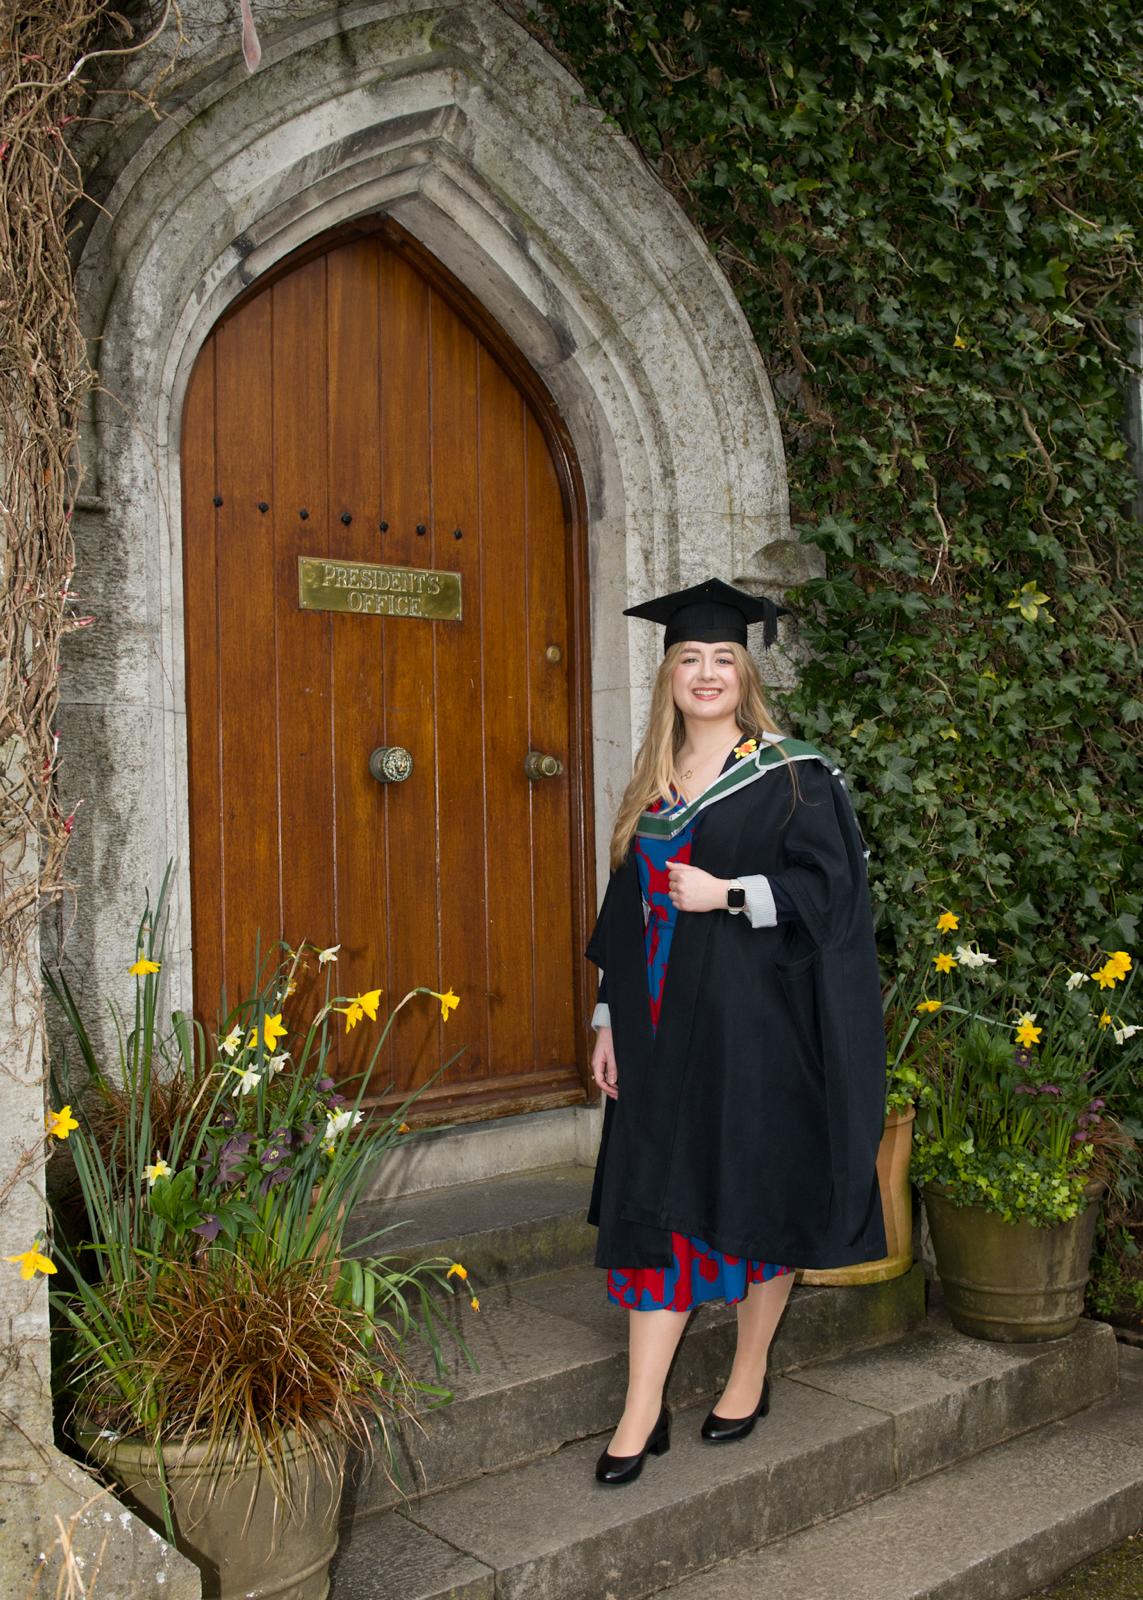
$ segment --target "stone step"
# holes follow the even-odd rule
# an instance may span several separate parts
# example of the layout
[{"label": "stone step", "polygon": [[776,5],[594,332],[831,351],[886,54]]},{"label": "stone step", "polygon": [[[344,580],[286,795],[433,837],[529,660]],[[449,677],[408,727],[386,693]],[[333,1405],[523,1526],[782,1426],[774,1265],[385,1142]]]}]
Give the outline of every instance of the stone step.
[{"label": "stone step", "polygon": [[893,1342],[774,1377],[771,1414],[743,1444],[705,1446],[697,1433],[707,1405],[676,1405],[670,1453],[648,1462],[638,1483],[613,1490],[595,1484],[592,1469],[615,1416],[596,1437],[577,1440],[549,1455],[402,1503],[397,1509],[356,1521],[343,1540],[331,1592],[335,1600],[420,1600],[448,1594],[478,1600],[582,1600],[614,1596],[634,1600],[872,1500],[1108,1395],[1116,1383],[1116,1343],[1108,1326],[1084,1321],[1070,1338],[1041,1345],[995,1345],[964,1338],[936,1311],[915,1331]]},{"label": "stone step", "polygon": [[[381,1254],[396,1253],[409,1260],[444,1255],[467,1266],[477,1289],[585,1263],[594,1257],[596,1230],[585,1221],[593,1174],[591,1167],[572,1164],[519,1173],[408,1195],[369,1200],[356,1206],[347,1226],[347,1238],[353,1246]],[[385,1232],[362,1245],[383,1228]]]},{"label": "stone step", "polygon": [[1132,1535],[1143,1525],[1143,1350],[1120,1346],[1118,1391],[1069,1417],[1042,1426],[851,1511],[668,1588],[668,1600],[741,1600],[748,1595],[789,1594],[801,1600],[1002,1600],[1022,1600],[1096,1554]]},{"label": "stone step", "polygon": [[[397,1449],[398,1469],[405,1489],[427,1492],[555,1450],[574,1439],[593,1435],[613,1425],[622,1409],[627,1370],[627,1313],[606,1300],[604,1272],[593,1267],[578,1267],[484,1291],[476,1315],[461,1297],[452,1312],[479,1370],[472,1371],[455,1346],[447,1350],[448,1376],[438,1379],[426,1351],[411,1357],[419,1376],[450,1385],[454,1402],[424,1416],[424,1429],[404,1430]],[[803,1285],[794,1288],[772,1345],[770,1365],[774,1374],[800,1368],[901,1336],[925,1319],[924,1270],[918,1265],[896,1280],[848,1288]],[[673,1402],[684,1405],[718,1393],[730,1367],[737,1325],[734,1311],[720,1302],[699,1308],[690,1323],[670,1378]],[[399,1495],[376,1467],[358,1473],[349,1508],[357,1517],[394,1502]]]}]

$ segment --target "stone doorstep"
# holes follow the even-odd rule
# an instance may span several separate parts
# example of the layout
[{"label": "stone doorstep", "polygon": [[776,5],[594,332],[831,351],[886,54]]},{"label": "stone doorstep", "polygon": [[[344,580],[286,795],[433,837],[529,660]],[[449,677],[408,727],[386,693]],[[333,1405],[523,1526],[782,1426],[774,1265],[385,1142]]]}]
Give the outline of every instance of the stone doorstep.
[{"label": "stone doorstep", "polygon": [[[1112,1393],[1116,1380],[1116,1342],[1107,1326],[1085,1321],[1069,1339],[1038,1346],[1002,1346],[966,1339],[937,1315],[905,1338],[774,1379],[771,1414],[742,1445],[711,1447],[697,1437],[707,1403],[676,1409],[669,1455],[649,1460],[637,1485],[613,1491],[593,1483],[593,1466],[607,1433],[575,1442],[537,1461],[484,1475],[357,1524],[342,1541],[332,1600],[397,1600],[449,1594],[510,1600],[636,1600],[752,1550],[911,1484],[941,1484],[958,1460],[972,1462],[1020,1434],[1031,1440],[1063,1425],[1053,1420]],[[425,1555],[429,1587],[391,1586],[385,1570],[390,1550],[414,1545]],[[781,1592],[753,1582],[711,1595]],[[818,1590],[822,1600],[849,1600],[849,1588]],[[889,1515],[894,1501],[879,1500],[872,1517]],[[810,1600],[799,1579],[784,1590]],[[427,1546],[401,1522],[439,1541]],[[1133,1471],[1143,1479],[1143,1458],[1137,1446]],[[964,1590],[962,1600],[983,1600],[985,1591]],[[372,1586],[358,1587],[357,1575],[367,1572]]]},{"label": "stone doorstep", "polygon": [[1143,1525],[1143,1352],[1120,1346],[1118,1390],[1066,1419],[1039,1427],[877,1500],[669,1588],[669,1600],[743,1600],[744,1596],[792,1594],[806,1600],[1023,1600],[1082,1562],[1133,1534]]},{"label": "stone doorstep", "polygon": [[[594,1267],[579,1267],[494,1289],[483,1295],[478,1315],[460,1297],[452,1311],[480,1368],[474,1373],[454,1346],[445,1379],[456,1397],[450,1405],[424,1415],[424,1429],[405,1429],[398,1454],[401,1482],[412,1491],[428,1492],[555,1450],[572,1440],[608,1430],[621,1410],[626,1382],[627,1315],[605,1299],[604,1274]],[[920,1265],[884,1284],[852,1287],[798,1286],[792,1294],[772,1347],[771,1370],[777,1373],[823,1361],[902,1335],[925,1319],[925,1284]],[[721,1303],[700,1308],[688,1328],[671,1375],[669,1393],[676,1406],[716,1394],[729,1370],[735,1337],[735,1312]],[[346,1515],[359,1517],[396,1502],[399,1496],[376,1465],[371,1472],[361,1469],[347,1497]],[[428,1352],[421,1350],[412,1363],[423,1378],[437,1379]]]},{"label": "stone doorstep", "polygon": [[367,1201],[355,1207],[346,1232],[352,1244],[383,1228],[387,1231],[366,1246],[374,1254],[396,1254],[407,1260],[443,1255],[466,1265],[479,1295],[488,1286],[588,1262],[594,1257],[596,1230],[585,1221],[593,1174],[589,1166],[567,1165],[531,1172],[517,1173],[396,1198]]}]

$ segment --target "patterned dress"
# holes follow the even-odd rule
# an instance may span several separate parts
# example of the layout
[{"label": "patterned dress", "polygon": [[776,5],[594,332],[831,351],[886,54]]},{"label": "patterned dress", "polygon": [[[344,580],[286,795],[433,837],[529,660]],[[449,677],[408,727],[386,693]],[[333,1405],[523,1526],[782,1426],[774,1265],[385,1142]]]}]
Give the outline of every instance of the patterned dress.
[{"label": "patterned dress", "polygon": [[[789,1267],[726,1255],[700,1239],[672,1232],[673,1266],[664,1268],[609,1269],[607,1281],[608,1299],[629,1309],[687,1311],[709,1300],[722,1299],[731,1305],[745,1298],[750,1283],[764,1282],[793,1270]],[[670,841],[636,837],[633,844],[643,899],[648,911],[645,933],[647,972],[652,1030],[657,1030],[677,912],[669,897],[668,861],[689,862],[694,832],[702,814]],[[680,796],[672,810],[683,809],[687,802]],[[663,809],[659,801],[651,809]]]}]

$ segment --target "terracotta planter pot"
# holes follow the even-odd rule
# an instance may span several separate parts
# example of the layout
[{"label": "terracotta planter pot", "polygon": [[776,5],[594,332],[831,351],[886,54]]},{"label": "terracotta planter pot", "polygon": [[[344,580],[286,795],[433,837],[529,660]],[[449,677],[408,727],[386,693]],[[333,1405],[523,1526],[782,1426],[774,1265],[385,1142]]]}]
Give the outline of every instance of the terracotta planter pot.
[{"label": "terracotta planter pot", "polygon": [[[337,1548],[337,1531],[344,1472],[344,1448],[336,1444],[327,1463],[301,1446],[287,1456],[286,1474],[293,1501],[292,1512],[280,1502],[265,1471],[252,1461],[236,1462],[234,1455],[209,1454],[201,1443],[166,1446],[164,1458],[178,1548],[202,1570],[204,1600],[326,1600],[329,1590],[328,1566]],[[108,1440],[89,1429],[81,1431],[79,1441],[91,1460],[105,1470],[157,1530],[163,1529],[162,1498],[154,1452],[142,1439]]]},{"label": "terracotta planter pot", "polygon": [[878,1153],[877,1172],[888,1249],[887,1254],[878,1260],[830,1269],[801,1269],[797,1281],[813,1284],[850,1285],[885,1281],[904,1274],[912,1265],[912,1192],[909,1180],[909,1166],[916,1111],[911,1105],[907,1110],[888,1114]]},{"label": "terracotta planter pot", "polygon": [[1039,1341],[1064,1337],[1074,1329],[1082,1312],[1103,1183],[1092,1181],[1084,1188],[1089,1204],[1074,1219],[1045,1229],[1025,1222],[1007,1223],[994,1213],[977,1206],[956,1206],[943,1186],[926,1185],[924,1195],[937,1267],[950,1320],[964,1334],[996,1341]]}]

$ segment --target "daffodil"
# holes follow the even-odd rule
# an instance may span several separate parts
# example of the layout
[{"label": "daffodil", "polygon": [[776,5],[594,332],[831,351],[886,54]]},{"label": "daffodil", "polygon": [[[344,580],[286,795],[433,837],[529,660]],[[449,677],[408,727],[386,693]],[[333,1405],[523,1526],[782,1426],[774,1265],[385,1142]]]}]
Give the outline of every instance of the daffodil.
[{"label": "daffodil", "polygon": [[934,966],[937,971],[943,973],[948,973],[957,967],[958,963],[954,957],[945,952],[940,952],[933,959]]},{"label": "daffodil", "polygon": [[958,929],[959,925],[959,920],[957,916],[950,912],[944,912],[939,917],[937,923],[937,930],[941,932],[954,931]]},{"label": "daffodil", "polygon": [[1113,1023],[1113,1019],[1110,1013],[1105,1010],[1098,1019],[1098,1026],[1102,1028],[1110,1027]]},{"label": "daffodil", "polygon": [[473,1295],[471,1298],[470,1303],[472,1310],[478,1312],[480,1308],[480,1303],[477,1296]]},{"label": "daffodil", "polygon": [[403,1121],[396,1130],[398,1134],[407,1134],[411,1131],[409,1124]]},{"label": "daffodil", "polygon": [[1113,1028],[1113,1037],[1117,1045],[1121,1045],[1140,1031],[1139,1025],[1126,1025],[1119,1028]]},{"label": "daffodil", "polygon": [[290,1057],[288,1052],[286,1053],[280,1053],[269,1058],[266,1063],[266,1069],[269,1076],[273,1077],[283,1070]]},{"label": "daffodil", "polygon": [[961,965],[971,969],[979,969],[989,965],[997,964],[996,959],[981,951],[974,945],[970,947],[962,944],[956,947],[956,955]]},{"label": "daffodil", "polygon": [[363,1114],[360,1110],[344,1109],[328,1116],[325,1130],[322,1137],[326,1143],[332,1142],[340,1134],[348,1129],[356,1126],[361,1122]]},{"label": "daffodil", "polygon": [[23,1253],[6,1256],[5,1261],[21,1264],[21,1279],[29,1280],[38,1272],[47,1275],[55,1274],[58,1269],[52,1261],[34,1246]]},{"label": "daffodil", "polygon": [[380,1001],[382,990],[378,988],[358,995],[355,1002],[361,1008],[371,1021],[376,1021],[377,1011]]},{"label": "daffodil", "polygon": [[66,1140],[72,1131],[78,1128],[78,1121],[72,1116],[70,1104],[64,1106],[58,1111],[50,1111],[45,1124],[47,1133],[61,1140]]},{"label": "daffodil", "polygon": [[237,1074],[238,1081],[230,1093],[234,1097],[247,1094],[257,1089],[263,1076],[260,1071],[250,1068],[234,1067],[230,1069]]},{"label": "daffodil", "polygon": [[468,1273],[466,1268],[458,1262],[454,1262],[449,1268],[445,1278],[455,1275],[463,1281],[468,1279]]},{"label": "daffodil", "polygon": [[171,1170],[165,1159],[159,1156],[154,1163],[144,1169],[144,1175],[147,1179],[149,1187],[153,1187],[156,1182],[161,1179],[169,1179],[171,1175]]},{"label": "daffodil", "polygon": [[322,949],[318,954],[318,963],[319,967],[337,961],[340,943],[336,945]]},{"label": "daffodil", "polygon": [[1029,1022],[1022,1022],[1016,1027],[1016,1038],[1018,1043],[1026,1048],[1038,1043],[1041,1037],[1042,1029]]},{"label": "daffodil", "polygon": [[1108,956],[1106,965],[1117,970],[1122,977],[1126,977],[1127,973],[1131,970],[1133,964],[1131,956],[1125,951],[1117,951]]},{"label": "daffodil", "polygon": [[135,976],[143,976],[159,972],[162,965],[145,957],[140,948],[136,962],[129,969],[129,974]]},{"label": "daffodil", "polygon": [[1073,991],[1090,980],[1089,975],[1081,971],[1073,971],[1067,979],[1065,987],[1069,990]]},{"label": "daffodil", "polygon": [[933,999],[927,999],[920,1002],[915,1009],[919,1012],[930,1013],[934,1013],[942,1008],[943,1002]]},{"label": "daffodil", "polygon": [[441,1002],[441,1019],[447,1021],[450,1012],[459,1006],[460,998],[451,989],[444,994],[434,991],[429,991]]},{"label": "daffodil", "polygon": [[954,336],[952,343],[952,348],[957,349],[968,349],[968,344],[958,331]]},{"label": "daffodil", "polygon": [[362,1006],[354,1000],[347,1008],[336,1008],[343,1011],[346,1018],[346,1033],[352,1030],[363,1017],[365,1013]]},{"label": "daffodil", "polygon": [[219,1044],[220,1051],[228,1056],[233,1057],[241,1045],[241,1033],[236,1026]]},{"label": "daffodil", "polygon": [[1094,973],[1094,978],[1101,990],[1114,987],[1122,980],[1122,973],[1120,968],[1108,962]]},{"label": "daffodil", "polygon": [[[272,1016],[268,1015],[264,1016],[262,1026],[262,1035],[264,1048],[271,1053],[280,1039],[286,1036],[287,1031],[281,1021],[281,1012]],[[247,1048],[256,1048],[258,1040],[258,1031],[256,1027],[250,1031],[247,1041]]]}]

